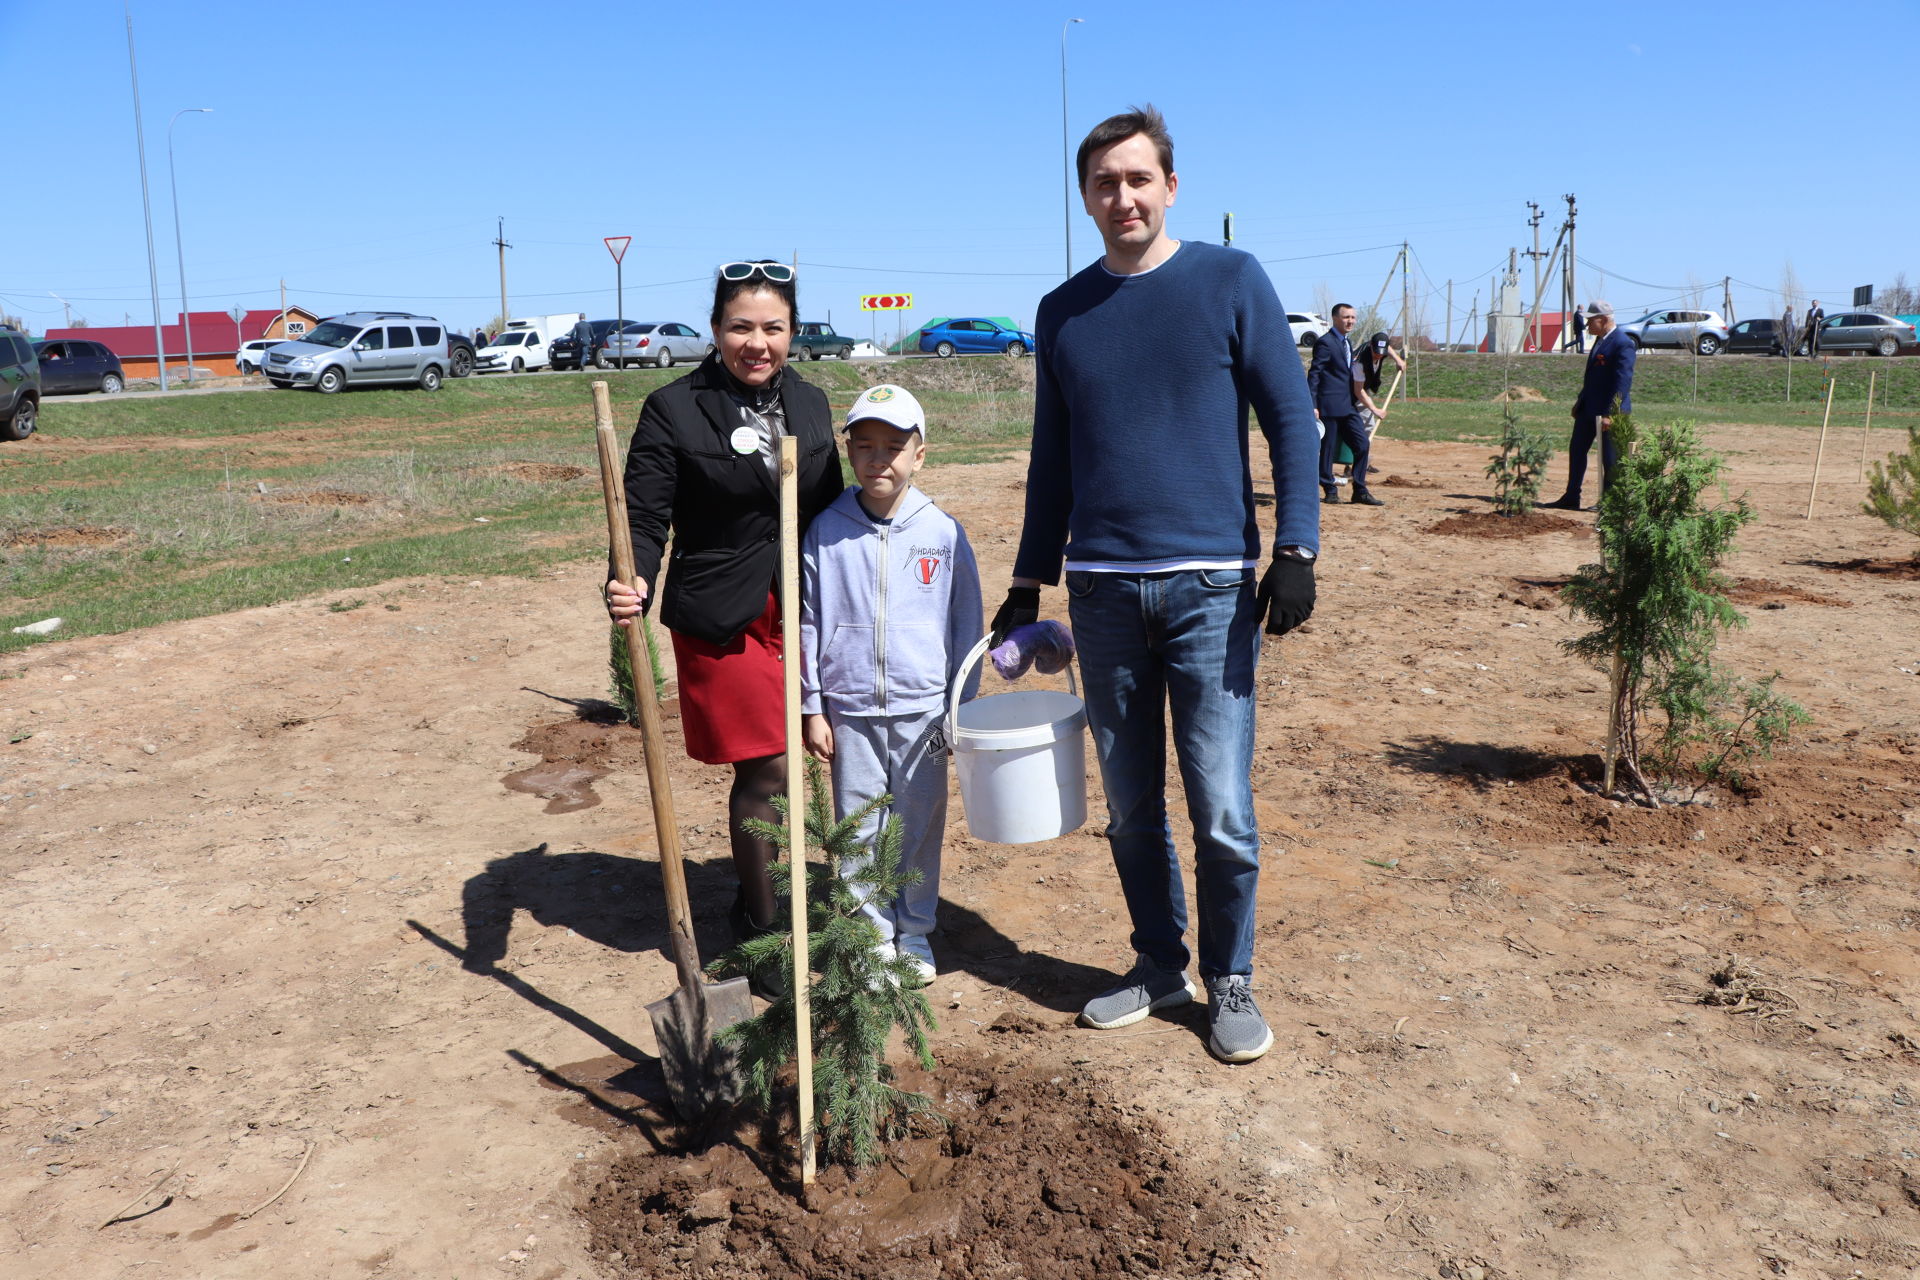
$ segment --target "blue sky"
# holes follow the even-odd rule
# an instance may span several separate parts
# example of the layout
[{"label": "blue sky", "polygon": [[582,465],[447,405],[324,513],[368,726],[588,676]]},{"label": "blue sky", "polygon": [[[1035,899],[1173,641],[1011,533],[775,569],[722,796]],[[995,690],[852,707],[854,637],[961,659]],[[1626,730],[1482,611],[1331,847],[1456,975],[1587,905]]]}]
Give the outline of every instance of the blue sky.
[{"label": "blue sky", "polygon": [[[703,325],[713,266],[738,257],[800,258],[804,315],[865,335],[862,293],[913,292],[913,319],[983,312],[1030,322],[1037,299],[1063,275],[1060,29],[1068,17],[1071,140],[1109,113],[1149,99],[1169,117],[1182,186],[1169,223],[1176,237],[1219,240],[1223,212],[1235,212],[1235,244],[1264,260],[1288,306],[1373,298],[1404,238],[1437,330],[1451,277],[1458,319],[1512,247],[1528,247],[1526,200],[1544,206],[1543,249],[1577,192],[1578,252],[1620,310],[1672,303],[1696,280],[1714,308],[1729,274],[1740,315],[1776,314],[1785,265],[1833,311],[1856,285],[1920,276],[1920,177],[1911,102],[1884,86],[1920,46],[1917,4],[1519,5],[1122,4],[763,7],[434,3],[260,5],[132,0],[163,316],[180,309],[167,162],[168,119],[187,106],[173,133],[189,292],[196,309],[275,306],[283,276],[291,300],[323,313],[369,306],[411,308],[469,328],[498,311],[495,217],[504,215],[512,313],[614,312],[614,271],[600,237],[630,234],[624,313]],[[96,326],[152,316],[122,5],[98,0],[0,0],[0,84],[7,85],[15,144],[41,159],[0,208],[0,307],[38,329],[63,323],[59,294]],[[1074,264],[1097,257],[1097,235],[1074,205]]]}]

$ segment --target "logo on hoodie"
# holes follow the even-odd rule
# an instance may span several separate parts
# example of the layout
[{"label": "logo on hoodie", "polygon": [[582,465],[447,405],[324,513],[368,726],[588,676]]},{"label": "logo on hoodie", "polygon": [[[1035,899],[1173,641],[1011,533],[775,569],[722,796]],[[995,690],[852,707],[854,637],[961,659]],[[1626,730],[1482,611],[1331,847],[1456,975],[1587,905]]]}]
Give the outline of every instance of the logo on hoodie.
[{"label": "logo on hoodie", "polygon": [[912,558],[909,567],[912,577],[924,588],[932,588],[951,554],[951,547],[916,546],[911,548],[909,553]]}]

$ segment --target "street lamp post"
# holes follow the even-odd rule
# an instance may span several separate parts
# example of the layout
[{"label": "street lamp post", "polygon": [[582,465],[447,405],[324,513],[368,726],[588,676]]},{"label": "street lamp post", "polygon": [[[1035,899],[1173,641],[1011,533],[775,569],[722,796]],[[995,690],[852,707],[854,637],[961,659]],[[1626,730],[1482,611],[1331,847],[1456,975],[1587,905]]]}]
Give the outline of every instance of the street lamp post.
[{"label": "street lamp post", "polygon": [[194,374],[190,311],[187,294],[173,150],[173,129],[180,115],[191,113],[212,113],[212,108],[187,108],[175,112],[169,123],[168,144],[169,174],[176,234],[176,252],[179,265],[181,299],[187,364],[186,377],[188,385],[192,385]]},{"label": "street lamp post", "polygon": [[1065,261],[1066,275],[1069,279],[1073,274],[1073,257],[1071,247],[1072,194],[1074,173],[1070,149],[1068,118],[1067,48],[1066,43],[1067,31],[1071,25],[1083,23],[1084,19],[1075,17],[1063,23],[1060,40],[1061,54],[1063,169],[1063,223],[1065,231]]}]

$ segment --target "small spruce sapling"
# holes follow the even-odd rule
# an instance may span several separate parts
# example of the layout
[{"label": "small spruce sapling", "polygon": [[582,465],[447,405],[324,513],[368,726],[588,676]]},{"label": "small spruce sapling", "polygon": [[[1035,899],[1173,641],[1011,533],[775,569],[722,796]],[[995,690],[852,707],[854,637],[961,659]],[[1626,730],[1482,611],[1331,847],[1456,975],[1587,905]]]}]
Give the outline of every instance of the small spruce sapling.
[{"label": "small spruce sapling", "polygon": [[[1728,581],[1718,568],[1731,551],[1737,531],[1755,516],[1744,498],[1709,505],[1703,495],[1722,480],[1723,458],[1704,449],[1690,423],[1657,426],[1640,438],[1629,414],[1614,414],[1611,427],[1622,459],[1602,494],[1597,521],[1603,561],[1581,567],[1562,593],[1575,615],[1593,621],[1596,629],[1565,643],[1568,650],[1614,671],[1612,712],[1619,763],[1653,805],[1660,800],[1642,765],[1671,781],[1686,773],[1739,786],[1746,762],[1767,755],[1806,715],[1799,707],[1773,691],[1774,676],[1754,684],[1730,675],[1711,661],[1719,634],[1745,622],[1727,596]],[[1656,708],[1664,717],[1664,728],[1643,754],[1642,732],[1646,714]]]},{"label": "small spruce sapling", "polygon": [[1512,402],[1508,401],[1503,408],[1503,429],[1499,452],[1489,462],[1485,474],[1494,481],[1494,502],[1501,515],[1511,517],[1525,516],[1537,502],[1546,467],[1553,454],[1553,446],[1543,433],[1522,428]]},{"label": "small spruce sapling", "polygon": [[[610,682],[610,692],[626,723],[639,724],[639,716],[625,630],[617,625],[610,625],[608,666]],[[656,701],[664,695],[665,679],[659,655],[657,634],[651,626],[650,619],[642,615],[640,625],[644,627]]]},{"label": "small spruce sapling", "polygon": [[[1908,448],[1904,454],[1889,455],[1885,463],[1876,462],[1869,482],[1868,497],[1862,509],[1900,532],[1920,538],[1920,424],[1909,424],[1908,429]],[[1913,559],[1920,562],[1920,548],[1916,548]]]},{"label": "small spruce sapling", "polygon": [[[926,996],[910,985],[917,980],[911,961],[883,951],[878,930],[861,908],[869,896],[888,902],[920,875],[900,868],[902,833],[898,817],[889,820],[868,849],[856,839],[859,826],[872,812],[892,803],[884,794],[836,823],[820,763],[808,760],[805,824],[808,844],[824,853],[823,861],[807,863],[809,955],[814,1042],[814,1114],[822,1158],[858,1169],[881,1161],[881,1144],[902,1135],[915,1115],[939,1119],[928,1097],[894,1087],[895,1074],[885,1057],[889,1036],[897,1027],[922,1068],[934,1066],[928,1036],[935,1023]],[[778,974],[780,994],[761,1015],[721,1032],[722,1039],[738,1048],[744,1095],[771,1110],[778,1071],[797,1056],[791,931],[780,931],[749,939],[714,961],[713,970]],[[774,797],[781,822],[746,821],[746,829],[787,849],[786,797]],[[770,867],[777,893],[787,894],[791,886],[791,861],[779,860]]]}]

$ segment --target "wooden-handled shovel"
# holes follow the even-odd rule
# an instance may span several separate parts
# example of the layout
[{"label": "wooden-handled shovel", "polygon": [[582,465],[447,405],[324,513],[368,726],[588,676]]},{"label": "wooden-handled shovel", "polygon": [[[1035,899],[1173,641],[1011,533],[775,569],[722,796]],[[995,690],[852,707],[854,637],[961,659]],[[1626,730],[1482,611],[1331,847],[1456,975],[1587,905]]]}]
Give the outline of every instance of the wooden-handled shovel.
[{"label": "wooden-handled shovel", "polygon": [[[715,1033],[755,1015],[745,977],[708,984],[703,977],[693,930],[680,840],[674,809],[646,630],[638,617],[624,630],[641,733],[666,900],[670,944],[680,986],[665,998],[648,1005],[666,1083],[678,1112],[691,1123],[737,1097],[735,1054],[715,1042]],[[619,581],[638,588],[607,382],[592,383],[596,437],[614,571]]]}]

